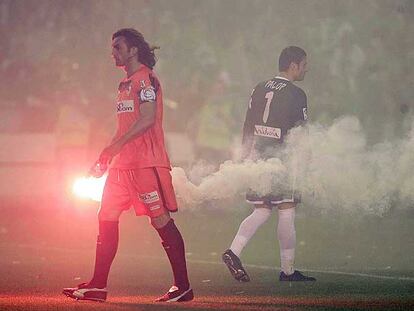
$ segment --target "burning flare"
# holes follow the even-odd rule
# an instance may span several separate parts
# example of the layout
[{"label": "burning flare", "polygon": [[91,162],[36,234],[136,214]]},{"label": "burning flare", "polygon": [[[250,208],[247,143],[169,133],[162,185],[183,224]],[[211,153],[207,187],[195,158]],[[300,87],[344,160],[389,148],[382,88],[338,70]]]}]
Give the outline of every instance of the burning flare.
[{"label": "burning flare", "polygon": [[104,185],[107,177],[107,173],[105,175],[99,178],[89,177],[84,177],[78,178],[74,181],[72,189],[73,193],[77,196],[81,198],[90,199],[95,201],[100,202],[103,191]]}]

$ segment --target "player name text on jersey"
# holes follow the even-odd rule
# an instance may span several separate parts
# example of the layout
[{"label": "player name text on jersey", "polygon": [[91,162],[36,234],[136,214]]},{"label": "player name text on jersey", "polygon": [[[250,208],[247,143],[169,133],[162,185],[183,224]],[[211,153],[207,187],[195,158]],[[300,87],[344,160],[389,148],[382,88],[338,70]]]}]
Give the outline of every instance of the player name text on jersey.
[{"label": "player name text on jersey", "polygon": [[269,80],[265,85],[265,87],[274,90],[280,90],[287,86],[287,83],[283,82],[275,81],[273,80]]}]

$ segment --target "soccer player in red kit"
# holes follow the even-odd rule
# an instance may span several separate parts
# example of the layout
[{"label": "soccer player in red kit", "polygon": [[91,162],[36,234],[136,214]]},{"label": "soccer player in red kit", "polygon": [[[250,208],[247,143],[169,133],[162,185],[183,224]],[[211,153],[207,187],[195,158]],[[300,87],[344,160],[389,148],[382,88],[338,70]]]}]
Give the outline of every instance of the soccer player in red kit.
[{"label": "soccer player in red kit", "polygon": [[188,279],[185,255],[184,241],[169,212],[177,212],[177,205],[170,172],[170,162],[165,148],[162,124],[163,110],[162,90],[158,79],[152,69],[156,62],[153,50],[145,40],[142,34],[133,28],[118,30],[112,37],[112,55],[117,66],[123,68],[127,75],[119,85],[116,107],[118,122],[117,132],[109,145],[101,153],[97,162],[91,172],[97,178],[104,173],[95,169],[99,167],[104,167],[111,164],[103,193],[101,205],[98,215],[99,224],[94,275],[89,282],[81,284],[74,288],[64,288],[63,293],[71,298],[85,300],[105,301],[107,294],[107,280],[111,264],[117,251],[119,230],[118,224],[121,213],[133,206],[137,215],[147,215],[162,240],[162,244],[169,259],[174,277],[174,284],[166,294],[156,300],[159,301],[188,301],[193,299],[193,293]]}]

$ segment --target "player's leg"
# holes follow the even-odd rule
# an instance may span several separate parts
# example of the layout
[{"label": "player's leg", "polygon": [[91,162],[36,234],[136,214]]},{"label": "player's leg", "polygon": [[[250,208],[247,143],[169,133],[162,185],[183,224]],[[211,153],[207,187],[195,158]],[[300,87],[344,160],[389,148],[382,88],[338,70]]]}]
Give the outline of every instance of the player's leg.
[{"label": "player's leg", "polygon": [[74,299],[82,300],[105,301],[107,296],[107,281],[111,265],[116,253],[118,245],[118,238],[119,234],[118,223],[120,212],[116,213],[103,213],[99,212],[99,234],[97,238],[94,271],[93,276],[90,281],[80,284],[76,287],[63,289],[63,294]]},{"label": "player's leg", "polygon": [[119,218],[122,212],[129,204],[129,198],[128,193],[121,183],[118,172],[116,171],[109,174],[104,190],[101,207],[98,213],[99,227],[99,233],[97,238],[95,264],[93,276],[89,282],[83,283],[73,288],[64,288],[63,293],[69,297],[82,300],[106,301],[107,292],[106,287],[111,265],[117,251],[119,235]]},{"label": "player's leg", "polygon": [[97,238],[94,271],[92,279],[88,282],[80,284],[76,287],[72,288],[64,288],[63,293],[69,297],[80,300],[105,301],[107,296],[107,282],[110,268],[116,253],[118,245],[118,238],[119,234],[118,223],[120,212],[117,216],[115,213],[106,215],[99,213],[99,234]]},{"label": "player's leg", "polygon": [[271,214],[271,209],[266,205],[255,205],[253,212],[247,217],[243,221],[240,225],[237,233],[231,244],[230,249],[236,256],[240,257],[241,252],[253,236],[259,227],[265,223],[269,218]]},{"label": "player's leg", "polygon": [[294,269],[295,252],[296,242],[295,219],[295,213],[296,203],[289,202],[287,203],[281,203],[277,205],[278,209],[278,221],[277,234],[279,242],[281,266],[281,271],[279,279],[281,281],[315,281],[314,278],[305,276],[300,272]]},{"label": "player's leg", "polygon": [[259,227],[266,222],[269,218],[271,214],[271,208],[264,204],[255,204],[255,208],[253,212],[246,218],[243,221],[240,225],[237,233],[229,249],[223,253],[222,258],[224,262],[235,279],[239,281],[246,282],[250,280],[250,279],[246,271],[243,267],[240,258],[239,258],[242,251],[249,241],[253,236]]},{"label": "player's leg", "polygon": [[137,215],[144,214],[149,215],[151,224],[159,234],[163,246],[171,265],[172,270],[174,277],[174,285],[169,292],[156,300],[169,302],[176,301],[188,301],[193,299],[193,292],[189,283],[186,262],[184,241],[179,230],[170,216],[170,212],[177,211],[177,205],[169,169],[159,168],[149,168],[147,169],[137,169],[132,172],[132,178],[134,182],[134,188],[138,191],[141,201],[135,203],[135,208]]},{"label": "player's leg", "polygon": [[295,203],[282,203],[278,205],[278,218],[277,235],[279,242],[280,254],[281,266],[281,270],[287,275],[291,275],[294,271],[294,263],[295,253],[296,239],[295,222],[294,224],[295,216]]},{"label": "player's leg", "polygon": [[190,287],[186,265],[184,241],[181,234],[174,221],[167,212],[166,214],[156,217],[151,218],[151,224],[158,233],[161,239],[161,242],[164,249],[170,262],[174,278],[174,285],[181,289],[186,290]]},{"label": "player's leg", "polygon": [[168,212],[163,215],[151,218],[151,223],[158,233],[161,239],[163,247],[169,260],[172,270],[174,278],[174,286],[163,296],[157,299],[157,301],[188,301],[193,299],[193,292],[190,286],[186,263],[184,241],[181,234]]},{"label": "player's leg", "polygon": [[106,287],[110,268],[117,251],[119,238],[119,218],[122,212],[118,210],[113,210],[107,211],[101,210],[98,215],[99,223],[99,234],[97,238],[96,252],[94,272],[92,279],[89,283],[97,288]]}]

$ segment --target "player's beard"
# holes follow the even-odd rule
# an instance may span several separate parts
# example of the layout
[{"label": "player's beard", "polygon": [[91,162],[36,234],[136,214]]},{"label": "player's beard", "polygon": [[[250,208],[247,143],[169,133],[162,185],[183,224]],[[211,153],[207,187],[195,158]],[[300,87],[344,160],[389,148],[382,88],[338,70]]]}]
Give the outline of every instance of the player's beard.
[{"label": "player's beard", "polygon": [[119,67],[120,66],[122,66],[122,62],[117,58],[114,58],[115,62],[115,65]]},{"label": "player's beard", "polygon": [[120,59],[116,58],[115,59],[115,63],[116,67],[123,67],[125,66],[125,62]]}]

